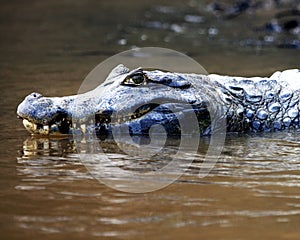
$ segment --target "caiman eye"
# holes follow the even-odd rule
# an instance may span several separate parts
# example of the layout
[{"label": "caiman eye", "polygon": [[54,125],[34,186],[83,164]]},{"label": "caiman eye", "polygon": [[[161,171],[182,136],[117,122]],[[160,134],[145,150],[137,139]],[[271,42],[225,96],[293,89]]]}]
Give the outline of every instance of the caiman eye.
[{"label": "caiman eye", "polygon": [[139,73],[126,77],[122,84],[127,85],[136,86],[140,85],[145,84],[146,77],[145,74],[141,73]]}]

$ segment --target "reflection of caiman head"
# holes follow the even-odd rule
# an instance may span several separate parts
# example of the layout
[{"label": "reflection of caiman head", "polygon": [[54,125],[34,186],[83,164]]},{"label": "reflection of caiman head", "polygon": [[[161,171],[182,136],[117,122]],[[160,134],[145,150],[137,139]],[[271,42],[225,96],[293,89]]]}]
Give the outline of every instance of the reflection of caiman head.
[{"label": "reflection of caiman head", "polygon": [[199,122],[200,132],[205,134],[210,124],[210,115],[208,111],[208,105],[209,101],[203,97],[206,93],[198,91],[203,85],[208,84],[207,77],[203,75],[189,74],[179,74],[157,70],[143,69],[137,69],[130,71],[121,64],[112,71],[104,82],[92,91],[78,95],[63,97],[44,97],[38,93],[33,93],[27,96],[22,103],[18,106],[17,115],[21,118],[26,129],[31,133],[44,135],[56,133],[69,134],[76,128],[85,133],[94,130],[99,132],[104,131],[110,131],[111,127],[129,127],[130,134],[148,134],[149,129],[155,124],[159,124],[163,126],[169,134],[176,134],[180,133],[180,119],[185,119],[185,122],[196,116]]}]

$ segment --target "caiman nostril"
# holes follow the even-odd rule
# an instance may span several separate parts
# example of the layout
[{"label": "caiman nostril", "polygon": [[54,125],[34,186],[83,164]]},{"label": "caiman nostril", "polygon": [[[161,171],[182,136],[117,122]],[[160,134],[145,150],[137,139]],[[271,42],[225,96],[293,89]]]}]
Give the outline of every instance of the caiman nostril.
[{"label": "caiman nostril", "polygon": [[42,95],[40,93],[34,92],[32,93],[27,97],[33,99],[42,97]]}]

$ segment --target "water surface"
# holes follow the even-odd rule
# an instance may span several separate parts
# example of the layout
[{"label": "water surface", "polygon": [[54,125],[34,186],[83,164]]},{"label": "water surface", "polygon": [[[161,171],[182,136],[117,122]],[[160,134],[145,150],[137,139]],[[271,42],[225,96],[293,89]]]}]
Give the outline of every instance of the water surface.
[{"label": "water surface", "polygon": [[[283,39],[298,39],[294,34],[274,36],[274,41],[261,41],[267,34],[246,29],[264,25],[278,10],[258,11],[257,15],[245,14],[231,20],[225,21],[216,18],[204,9],[210,1],[143,1],[59,1],[12,1],[1,3],[0,26],[1,31],[0,50],[1,117],[0,121],[1,137],[0,166],[1,202],[1,234],[3,239],[212,239],[299,239],[300,205],[300,132],[271,133],[256,135],[228,135],[222,155],[210,174],[204,178],[198,178],[203,152],[199,151],[194,162],[181,178],[169,186],[158,191],[142,194],[135,194],[116,191],[97,181],[82,163],[71,139],[31,138],[16,117],[15,110],[19,102],[32,91],[37,91],[49,96],[62,96],[76,93],[83,79],[93,67],[111,55],[133,47],[152,46],[166,47],[187,53],[199,62],[210,72],[248,75],[267,75],[276,70],[299,67],[300,49],[287,49],[277,47]],[[120,154],[116,146],[108,144],[110,157],[120,166],[126,166],[132,159]],[[146,166],[144,162],[136,162],[134,167]],[[153,161],[149,166],[154,168],[161,163]]]}]

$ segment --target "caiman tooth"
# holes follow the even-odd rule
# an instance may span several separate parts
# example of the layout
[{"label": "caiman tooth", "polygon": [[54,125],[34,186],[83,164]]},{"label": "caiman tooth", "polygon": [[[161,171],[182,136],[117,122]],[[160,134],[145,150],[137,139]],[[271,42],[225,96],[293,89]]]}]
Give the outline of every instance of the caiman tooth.
[{"label": "caiman tooth", "polygon": [[32,131],[34,127],[33,124],[34,126],[34,124],[30,122],[26,119],[23,119],[23,124],[26,129],[31,132],[32,132]]},{"label": "caiman tooth", "polygon": [[81,124],[80,127],[84,135],[86,132],[86,124]]},{"label": "caiman tooth", "polygon": [[43,131],[44,129],[45,134],[49,134],[49,127],[50,126],[47,125],[43,126]]}]

